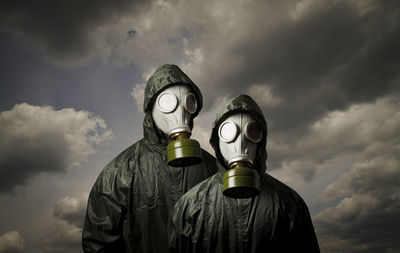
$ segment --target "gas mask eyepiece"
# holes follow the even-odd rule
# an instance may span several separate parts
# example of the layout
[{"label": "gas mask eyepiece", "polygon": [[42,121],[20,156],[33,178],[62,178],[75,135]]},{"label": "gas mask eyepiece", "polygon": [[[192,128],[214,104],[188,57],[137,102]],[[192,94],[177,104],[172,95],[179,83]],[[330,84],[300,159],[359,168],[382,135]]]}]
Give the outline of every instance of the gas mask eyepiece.
[{"label": "gas mask eyepiece", "polygon": [[167,145],[167,161],[169,165],[177,167],[189,166],[202,162],[200,145],[197,141],[189,138],[191,134],[190,121],[192,116],[197,110],[197,101],[195,96],[186,85],[174,85],[166,89],[157,96],[152,112],[153,118],[156,125],[169,138],[174,140]]},{"label": "gas mask eyepiece", "polygon": [[259,176],[258,172],[252,168],[257,151],[258,143],[263,139],[262,126],[249,114],[243,113],[239,113],[231,116],[221,123],[218,130],[219,140],[219,148],[224,159],[228,162],[229,170],[226,171],[224,175],[224,187],[223,194],[228,197],[235,198],[247,198],[255,196],[259,193],[260,189]]}]

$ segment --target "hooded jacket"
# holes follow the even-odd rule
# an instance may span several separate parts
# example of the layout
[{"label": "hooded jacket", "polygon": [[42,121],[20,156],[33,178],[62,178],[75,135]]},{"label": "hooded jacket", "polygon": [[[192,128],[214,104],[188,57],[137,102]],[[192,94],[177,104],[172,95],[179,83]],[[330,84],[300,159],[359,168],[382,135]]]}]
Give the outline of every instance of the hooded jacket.
[{"label": "hooded jacket", "polygon": [[[213,125],[210,142],[216,152],[218,173],[195,186],[189,191],[176,203],[168,225],[170,252],[177,252],[306,252],[310,253],[319,252],[319,248],[310,215],[306,204],[296,192],[286,185],[269,175],[265,173],[267,154],[266,149],[267,125],[261,110],[251,97],[245,95],[241,95],[231,99],[222,109]],[[229,116],[238,113],[249,113],[263,126],[263,138],[258,148],[253,168],[257,170],[260,175],[260,194],[252,198],[242,199],[229,198],[223,195],[223,175],[229,166],[222,156],[219,147],[218,127]]]},{"label": "hooded jacket", "polygon": [[[121,153],[104,168],[98,177],[89,195],[86,217],[82,235],[82,243],[84,252],[164,252],[168,251],[167,233],[167,225],[168,217],[176,201],[187,191],[198,183],[216,173],[215,164],[215,158],[202,149],[202,163],[188,167],[172,167],[167,165],[167,159],[166,150],[167,142],[163,133],[156,127],[151,114],[152,107],[155,99],[162,90],[174,84],[187,84],[196,96],[198,104],[198,108],[193,117],[194,118],[202,108],[202,96],[197,86],[175,65],[162,65],[149,80],[145,89],[144,108],[145,116],[143,124],[144,137]],[[192,120],[190,126],[194,125]]]}]

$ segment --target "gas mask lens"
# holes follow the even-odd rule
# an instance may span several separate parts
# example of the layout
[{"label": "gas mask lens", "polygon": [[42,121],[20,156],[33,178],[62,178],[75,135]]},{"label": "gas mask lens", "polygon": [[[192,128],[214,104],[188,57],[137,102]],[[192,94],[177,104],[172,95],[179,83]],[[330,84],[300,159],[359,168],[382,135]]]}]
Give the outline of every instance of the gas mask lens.
[{"label": "gas mask lens", "polygon": [[231,121],[225,121],[227,122],[222,123],[219,129],[219,136],[221,140],[227,143],[234,141],[236,139],[238,132],[238,131],[237,127],[235,123]]},{"label": "gas mask lens", "polygon": [[164,113],[170,113],[174,111],[178,104],[178,102],[176,96],[171,93],[169,93],[165,92],[167,93],[162,93],[158,98],[157,105],[160,111]]},{"label": "gas mask lens", "polygon": [[187,112],[191,113],[189,114],[194,114],[196,112],[197,108],[197,103],[195,95],[193,93],[189,93],[187,94],[186,94],[183,102],[183,106]]},{"label": "gas mask lens", "polygon": [[256,143],[260,142],[262,138],[262,129],[259,123],[255,122],[250,122],[246,124],[245,128],[245,132],[244,132],[247,139],[249,139],[251,142]]}]

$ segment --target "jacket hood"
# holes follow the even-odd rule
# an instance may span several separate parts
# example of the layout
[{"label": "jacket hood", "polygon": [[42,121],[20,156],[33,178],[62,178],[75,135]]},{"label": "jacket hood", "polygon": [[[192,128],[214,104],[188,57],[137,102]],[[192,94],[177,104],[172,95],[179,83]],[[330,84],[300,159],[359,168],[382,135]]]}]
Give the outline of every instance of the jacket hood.
[{"label": "jacket hood", "polygon": [[202,100],[202,95],[198,87],[193,82],[178,66],[170,64],[165,64],[158,68],[150,78],[147,83],[145,88],[143,109],[145,113],[145,117],[143,123],[144,135],[145,139],[152,143],[156,143],[164,145],[168,144],[167,143],[163,133],[156,126],[152,117],[152,110],[155,100],[160,93],[165,89],[170,86],[177,84],[183,84],[188,85],[196,97],[197,103],[197,109],[192,118],[190,125],[191,129],[193,126],[193,120],[198,114],[202,108],[203,98]]},{"label": "jacket hood", "polygon": [[250,96],[246,95],[239,95],[232,98],[225,104],[217,115],[216,119],[213,124],[212,131],[210,139],[210,143],[214,149],[217,159],[218,163],[223,166],[225,170],[229,169],[227,162],[223,157],[219,148],[219,142],[218,129],[220,125],[225,119],[234,114],[239,113],[248,113],[251,115],[261,124],[263,133],[263,137],[259,144],[256,156],[253,167],[255,169],[259,172],[264,172],[266,168],[267,153],[266,149],[267,135],[267,123],[262,112],[260,108],[256,103]]}]

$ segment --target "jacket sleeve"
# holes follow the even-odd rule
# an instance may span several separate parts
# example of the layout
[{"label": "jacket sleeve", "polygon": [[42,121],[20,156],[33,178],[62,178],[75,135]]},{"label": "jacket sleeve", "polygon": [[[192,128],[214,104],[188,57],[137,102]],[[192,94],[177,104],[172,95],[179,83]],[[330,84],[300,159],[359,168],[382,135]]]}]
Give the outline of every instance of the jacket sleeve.
[{"label": "jacket sleeve", "polygon": [[90,253],[97,252],[124,252],[123,229],[123,224],[126,214],[127,206],[128,182],[127,175],[117,166],[114,160],[101,172],[91,191],[89,196],[87,210],[84,227],[82,233],[82,244],[84,252]]},{"label": "jacket sleeve", "polygon": [[297,228],[295,228],[295,235],[294,235],[296,243],[292,244],[297,246],[294,248],[300,252],[320,253],[319,245],[318,242],[313,225],[309,211],[304,201],[302,199],[302,204],[300,210],[303,212],[298,216],[300,216],[297,224]]},{"label": "jacket sleeve", "polygon": [[307,232],[305,240],[307,242],[307,246],[306,244],[305,248],[307,251],[308,252],[320,253],[320,250],[318,242],[316,235],[310,215],[308,215],[308,219],[305,225],[308,231]]}]

